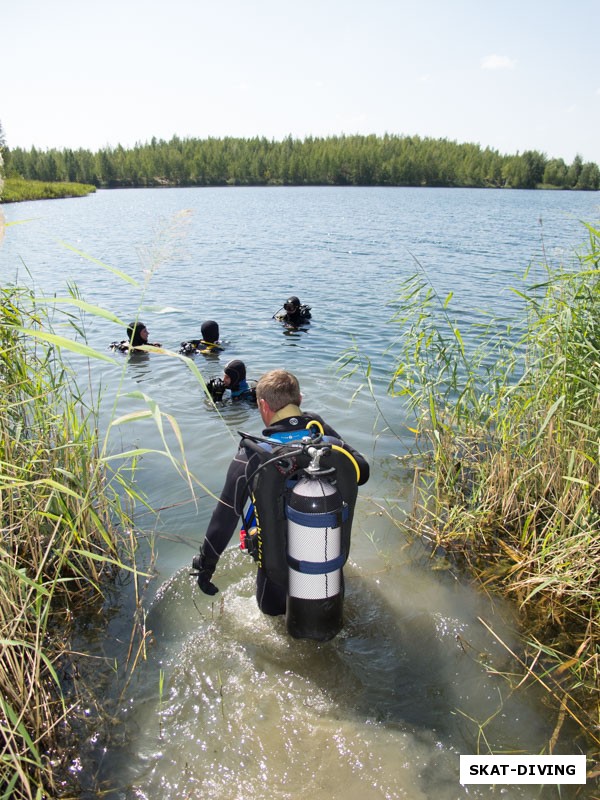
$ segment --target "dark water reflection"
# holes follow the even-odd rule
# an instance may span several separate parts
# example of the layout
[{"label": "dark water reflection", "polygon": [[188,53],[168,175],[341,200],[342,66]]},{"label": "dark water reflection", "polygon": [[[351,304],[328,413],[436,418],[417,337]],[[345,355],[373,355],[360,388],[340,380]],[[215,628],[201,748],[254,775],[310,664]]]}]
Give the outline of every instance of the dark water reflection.
[{"label": "dark water reflection", "polygon": [[[492,751],[542,752],[556,724],[534,691],[511,692],[501,673],[515,667],[482,620],[509,645],[518,647],[511,610],[458,580],[421,545],[409,541],[395,522],[411,506],[412,472],[400,459],[412,448],[411,419],[387,391],[401,330],[389,322],[399,281],[422,269],[442,299],[454,291],[451,315],[462,327],[491,313],[519,322],[520,301],[510,289],[530,263],[533,275],[543,276],[542,259],[569,264],[586,233],[578,220],[598,221],[598,196],[586,193],[443,190],[267,189],[189,190],[102,191],[91,198],[4,206],[7,221],[31,220],[8,229],[0,255],[3,280],[25,279],[24,263],[40,294],[67,295],[66,284],[75,280],[84,299],[114,311],[127,322],[138,313],[167,352],[92,364],[91,388],[102,386],[101,445],[112,419],[158,407],[164,415],[162,436],[151,418],[113,428],[105,441],[108,451],[169,449],[194,475],[193,492],[166,456],[150,452],[141,457],[135,480],[159,515],[137,508],[136,524],[156,539],[157,573],[146,589],[144,605],[153,642],[121,699],[121,680],[131,629],[133,585],[125,581],[104,636],[88,631],[80,644],[105,661],[95,674],[114,719],[108,738],[101,732],[82,745],[81,773],[92,797],[101,783],[110,798],[330,798],[506,798],[559,797],[556,788],[458,785],[459,754]],[[341,635],[325,645],[289,640],[282,621],[264,618],[255,607],[251,564],[232,546],[214,578],[221,591],[213,600],[201,595],[188,574],[241,430],[259,431],[258,410],[243,404],[208,405],[190,363],[207,379],[220,374],[230,358],[243,358],[251,379],[276,366],[299,374],[306,409],[318,411],[372,462],[372,478],[359,495],[347,581],[346,623]],[[197,337],[202,319],[217,319],[228,347],[216,357],[187,360],[174,356],[181,341]],[[271,317],[290,293],[312,306],[313,319],[305,331],[286,331]],[[101,350],[124,333],[102,317],[85,316],[88,339]],[[368,360],[370,388],[360,371],[341,383],[335,360],[354,347]],[[60,239],[140,281],[138,289],[56,242]],[[89,365],[74,357],[74,367],[87,385]],[[569,753],[570,733],[566,726],[559,747]],[[57,317],[59,331],[72,336],[71,329]],[[565,786],[561,797],[575,796]]]}]

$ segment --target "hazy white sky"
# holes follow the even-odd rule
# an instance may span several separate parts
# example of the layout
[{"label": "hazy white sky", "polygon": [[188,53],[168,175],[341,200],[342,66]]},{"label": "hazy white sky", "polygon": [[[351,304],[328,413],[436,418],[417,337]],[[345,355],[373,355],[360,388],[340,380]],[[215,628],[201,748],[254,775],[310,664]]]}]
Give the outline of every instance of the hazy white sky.
[{"label": "hazy white sky", "polygon": [[270,139],[362,133],[416,135],[478,143],[508,153],[532,149],[570,161],[577,155],[600,164],[600,0],[322,0],[102,0],[4,0],[0,16],[1,36],[0,120],[9,146],[99,149],[107,144],[129,146],[155,137],[264,136]]}]

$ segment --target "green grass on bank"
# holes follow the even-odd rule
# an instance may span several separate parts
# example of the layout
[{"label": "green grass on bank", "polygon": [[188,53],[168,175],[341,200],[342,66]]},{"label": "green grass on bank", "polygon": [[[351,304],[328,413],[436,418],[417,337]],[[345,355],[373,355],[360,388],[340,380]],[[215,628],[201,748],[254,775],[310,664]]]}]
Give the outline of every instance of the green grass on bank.
[{"label": "green grass on bank", "polygon": [[36,200],[75,197],[82,197],[96,191],[96,187],[92,185],[68,182],[50,182],[12,178],[6,178],[0,199],[0,203],[18,202]]}]

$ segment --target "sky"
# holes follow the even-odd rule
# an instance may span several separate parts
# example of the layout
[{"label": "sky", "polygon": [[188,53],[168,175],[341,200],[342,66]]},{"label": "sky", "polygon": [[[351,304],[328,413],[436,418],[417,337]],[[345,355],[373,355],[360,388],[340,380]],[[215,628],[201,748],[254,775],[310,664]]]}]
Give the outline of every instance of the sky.
[{"label": "sky", "polygon": [[152,139],[263,136],[269,139],[361,134],[431,137],[478,144],[506,154],[535,150],[570,163],[576,155],[600,164],[600,0],[326,0],[81,0],[4,0],[0,17],[0,121],[8,147],[73,148],[129,147]]}]

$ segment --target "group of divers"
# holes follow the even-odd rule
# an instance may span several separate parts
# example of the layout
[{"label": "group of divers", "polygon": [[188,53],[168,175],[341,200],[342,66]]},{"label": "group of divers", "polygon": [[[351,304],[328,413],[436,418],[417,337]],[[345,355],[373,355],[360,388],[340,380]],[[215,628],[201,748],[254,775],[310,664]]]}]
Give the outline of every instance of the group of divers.
[{"label": "group of divers", "polygon": [[[227,390],[232,401],[243,400],[256,404],[256,388],[248,383],[245,363],[239,359],[232,359],[225,365],[223,377],[213,377],[206,382],[207,390],[214,402],[222,401]],[[205,320],[201,325],[201,338],[181,342],[179,353],[188,356],[199,354],[207,356],[217,355],[226,348],[220,337],[219,324],[213,320]],[[311,307],[300,302],[298,296],[292,295],[286,300],[281,308],[272,316],[289,330],[298,330],[311,321]],[[149,333],[145,324],[138,320],[130,323],[127,329],[127,339],[117,342],[112,342],[109,346],[111,350],[127,353],[143,352],[145,346],[162,347],[161,343],[149,342]]]},{"label": "group of divers", "polygon": [[[281,368],[264,373],[253,387],[249,385],[244,362],[236,358],[225,365],[223,378],[213,378],[205,383],[213,402],[221,401],[228,390],[232,400],[245,400],[256,405],[264,425],[262,436],[241,432],[238,450],[229,466],[221,494],[209,521],[199,553],[192,559],[193,574],[202,593],[212,596],[220,590],[211,580],[221,556],[228,546],[241,519],[240,548],[256,562],[256,600],[262,613],[273,617],[285,615],[287,632],[294,638],[328,641],[342,629],[344,589],[343,567],[349,555],[352,521],[359,486],[367,482],[370,470],[367,460],[318,414],[301,409],[301,393],[297,376]],[[218,355],[226,343],[221,342],[218,322],[208,319],[201,324],[201,338],[181,342],[180,355]],[[311,318],[311,308],[292,295],[272,317],[289,329],[302,330]],[[110,344],[111,349],[126,353],[145,352],[148,346],[160,348],[159,343],[150,343],[147,327],[139,320],[128,325],[126,340]]]}]

